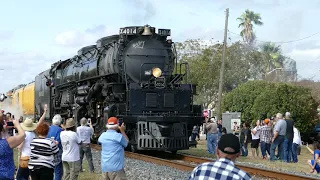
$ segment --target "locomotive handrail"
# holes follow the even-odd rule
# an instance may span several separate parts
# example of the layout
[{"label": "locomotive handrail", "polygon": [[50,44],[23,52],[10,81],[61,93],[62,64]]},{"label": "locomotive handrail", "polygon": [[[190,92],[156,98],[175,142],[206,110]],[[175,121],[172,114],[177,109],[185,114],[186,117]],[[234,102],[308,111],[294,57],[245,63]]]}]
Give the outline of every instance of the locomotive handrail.
[{"label": "locomotive handrail", "polygon": [[186,76],[186,83],[188,83],[188,76],[189,70],[189,66],[188,62],[181,62],[180,65],[180,74],[182,74],[182,69],[181,71],[182,67],[181,69],[182,65],[185,65],[186,69],[184,76],[185,74]]},{"label": "locomotive handrail", "polygon": [[175,61],[176,75],[178,72],[178,68],[177,70],[178,62],[178,57],[175,44],[174,42],[172,43],[173,47],[172,45],[173,52],[175,59],[174,57]]}]

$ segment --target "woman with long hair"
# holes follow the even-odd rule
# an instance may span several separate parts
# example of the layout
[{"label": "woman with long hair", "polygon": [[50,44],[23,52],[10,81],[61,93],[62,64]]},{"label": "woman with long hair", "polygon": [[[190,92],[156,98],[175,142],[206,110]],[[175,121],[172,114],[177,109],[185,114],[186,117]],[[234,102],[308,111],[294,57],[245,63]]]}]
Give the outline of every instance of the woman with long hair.
[{"label": "woman with long hair", "polygon": [[248,142],[252,141],[251,140],[249,136],[250,132],[249,131],[249,123],[246,122],[243,124],[243,128],[241,129],[240,138],[241,154],[243,156],[248,156]]}]

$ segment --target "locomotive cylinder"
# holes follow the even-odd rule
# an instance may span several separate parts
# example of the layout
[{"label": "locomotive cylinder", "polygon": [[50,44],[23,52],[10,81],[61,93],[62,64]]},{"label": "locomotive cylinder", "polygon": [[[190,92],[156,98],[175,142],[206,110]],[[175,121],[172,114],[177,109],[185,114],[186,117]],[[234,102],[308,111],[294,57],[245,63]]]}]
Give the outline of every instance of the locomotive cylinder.
[{"label": "locomotive cylinder", "polygon": [[82,105],[87,104],[88,101],[87,100],[86,96],[83,97],[82,95],[82,97],[78,97],[76,98],[76,102],[77,104]]},{"label": "locomotive cylinder", "polygon": [[90,88],[88,86],[84,85],[85,86],[81,86],[77,87],[77,95],[87,95]]}]

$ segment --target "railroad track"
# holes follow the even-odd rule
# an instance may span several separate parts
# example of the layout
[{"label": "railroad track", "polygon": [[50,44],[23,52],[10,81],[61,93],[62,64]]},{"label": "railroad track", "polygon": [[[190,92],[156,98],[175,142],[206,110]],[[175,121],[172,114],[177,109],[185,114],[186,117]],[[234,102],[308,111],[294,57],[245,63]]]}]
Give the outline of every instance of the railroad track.
[{"label": "railroad track", "polygon": [[[155,153],[151,152],[147,152],[146,154],[142,154],[129,152],[125,152],[126,157],[141,160],[158,164],[173,167],[185,171],[191,171],[199,164],[206,162],[212,162],[213,160],[208,158],[204,158],[188,155],[178,154],[174,154],[163,152],[159,152]],[[237,167],[247,172],[253,176],[260,176],[273,179],[290,180],[315,180],[319,178],[316,178],[307,176],[297,175],[275,171],[251,167],[237,164]],[[101,145],[92,144],[92,148],[97,150],[101,150]],[[165,157],[167,159],[159,158],[161,157]]]}]

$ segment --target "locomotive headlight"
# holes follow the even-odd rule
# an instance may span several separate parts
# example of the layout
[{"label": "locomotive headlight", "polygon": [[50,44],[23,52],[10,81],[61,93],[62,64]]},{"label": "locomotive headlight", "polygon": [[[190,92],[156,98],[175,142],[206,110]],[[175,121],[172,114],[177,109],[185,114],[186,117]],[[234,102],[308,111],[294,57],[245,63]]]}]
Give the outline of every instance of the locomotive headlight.
[{"label": "locomotive headlight", "polygon": [[156,67],[157,68],[153,68],[152,71],[152,75],[157,78],[161,76],[162,74],[162,72],[160,68]]}]

